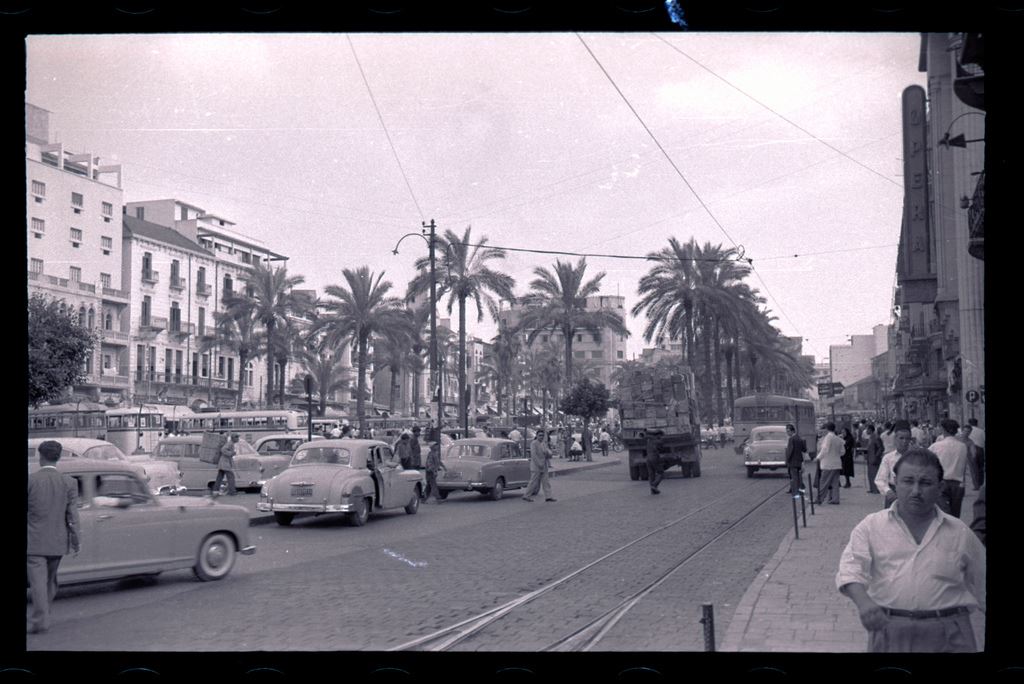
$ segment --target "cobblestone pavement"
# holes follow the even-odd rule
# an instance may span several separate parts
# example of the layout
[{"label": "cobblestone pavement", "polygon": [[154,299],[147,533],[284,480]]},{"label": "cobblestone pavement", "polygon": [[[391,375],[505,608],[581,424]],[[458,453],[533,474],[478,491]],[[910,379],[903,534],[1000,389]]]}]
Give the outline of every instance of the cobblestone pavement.
[{"label": "cobblestone pavement", "polygon": [[[816,506],[816,514],[811,516],[808,509],[807,528],[800,527],[798,540],[790,528],[773,556],[744,595],[731,620],[721,650],[728,651],[864,653],[867,646],[867,636],[852,602],[836,590],[834,582],[840,556],[854,526],[867,515],[881,509],[882,495],[867,494],[863,463],[858,463],[852,488],[841,490],[841,504]],[[969,524],[973,518],[972,507],[977,494],[968,486],[960,517]],[[984,615],[976,611],[971,617],[980,650],[984,648]]]},{"label": "cobblestone pavement", "polygon": [[[349,528],[325,518],[291,528],[263,527],[258,554],[244,560],[249,567],[218,583],[197,583],[182,577],[137,590],[132,602],[115,592],[109,597],[85,593],[58,600],[52,632],[30,638],[28,649],[148,651],[385,650],[509,601],[569,573],[646,532],[732,492],[733,506],[717,505],[617,562],[612,570],[591,574],[584,582],[546,594],[534,608],[504,621],[486,637],[465,645],[466,649],[532,651],[564,635],[568,623],[599,613],[662,572],[683,553],[730,522],[745,501],[758,501],[786,484],[780,476],[748,480],[731,455],[706,458],[701,479],[685,479],[673,468],[658,497],[651,497],[645,483],[629,481],[625,465],[582,472],[554,480],[556,503],[522,503],[514,493],[501,502],[487,502],[473,495],[455,495],[443,506],[423,507],[419,516],[385,514],[362,528]],[[603,650],[703,650],[699,603],[714,601],[720,636],[728,627],[730,612],[791,524],[788,498],[779,495],[758,512],[758,524],[738,527],[736,537],[695,561],[634,609],[598,647]],[[326,549],[337,538],[337,548],[305,559],[273,560],[300,535]],[[90,602],[115,604],[119,607],[79,614],[75,608]],[[415,535],[392,531],[418,529]]]}]

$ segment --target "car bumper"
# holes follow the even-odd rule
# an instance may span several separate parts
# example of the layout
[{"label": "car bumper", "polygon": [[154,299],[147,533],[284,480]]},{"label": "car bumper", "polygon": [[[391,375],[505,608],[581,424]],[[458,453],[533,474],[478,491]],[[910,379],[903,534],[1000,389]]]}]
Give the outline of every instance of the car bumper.
[{"label": "car bumper", "polygon": [[254,545],[250,545],[239,549],[239,553],[243,555],[253,555],[257,549]]},{"label": "car bumper", "polygon": [[438,489],[445,490],[451,490],[470,491],[488,488],[491,486],[488,483],[480,481],[458,480],[440,480],[436,482]]},{"label": "car bumper", "polygon": [[262,512],[274,512],[319,513],[354,512],[354,508],[352,504],[313,504],[288,503],[266,502],[259,502],[256,509]]},{"label": "car bumper", "polygon": [[786,464],[785,461],[753,460],[746,460],[744,465],[749,467],[751,466],[761,468],[785,468]]},{"label": "car bumper", "polygon": [[188,492],[187,488],[181,485],[163,485],[153,492],[155,495],[162,496],[167,496],[184,495]]}]

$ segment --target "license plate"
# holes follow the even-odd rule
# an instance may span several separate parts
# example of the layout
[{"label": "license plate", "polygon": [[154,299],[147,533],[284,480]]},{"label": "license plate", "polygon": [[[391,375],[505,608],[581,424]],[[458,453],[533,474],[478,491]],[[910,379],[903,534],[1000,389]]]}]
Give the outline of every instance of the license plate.
[{"label": "license plate", "polygon": [[291,495],[294,497],[311,497],[313,493],[313,486],[292,486],[291,491]]},{"label": "license plate", "polygon": [[461,475],[459,472],[451,471],[447,471],[446,474],[445,479],[452,480],[456,479],[460,479]]}]

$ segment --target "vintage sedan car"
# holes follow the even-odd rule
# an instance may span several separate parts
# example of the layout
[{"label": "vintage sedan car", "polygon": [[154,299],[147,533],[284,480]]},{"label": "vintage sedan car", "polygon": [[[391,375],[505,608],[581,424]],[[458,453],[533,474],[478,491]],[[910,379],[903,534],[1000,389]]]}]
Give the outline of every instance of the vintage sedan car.
[{"label": "vintage sedan car", "polygon": [[[154,451],[154,459],[174,462],[181,473],[182,484],[189,490],[203,490],[212,491],[218,470],[216,465],[204,462],[199,459],[199,448],[202,442],[202,434],[161,438]],[[241,438],[236,445],[236,454],[234,458],[236,489],[257,492],[265,480],[263,466],[251,445]]]},{"label": "vintage sedan car", "polygon": [[788,435],[784,425],[767,425],[752,428],[743,452],[748,477],[752,477],[757,470],[767,470],[786,469],[785,454],[788,439]]},{"label": "vintage sedan car", "polygon": [[[263,465],[265,479],[269,479],[283,471],[289,465],[292,455],[297,447],[308,440],[306,435],[293,433],[269,434],[259,438],[252,445],[256,452],[257,457]],[[312,440],[326,439],[321,435],[314,434]]]},{"label": "vintage sedan car", "polygon": [[525,487],[530,481],[530,461],[522,455],[521,446],[518,442],[500,438],[470,438],[455,441],[445,452],[442,459],[446,469],[439,472],[437,483],[440,498],[446,498],[451,491],[476,491],[495,500],[501,499],[505,490]]},{"label": "vintage sedan car", "polygon": [[[78,554],[65,555],[59,569],[58,581],[61,585],[138,576],[156,576],[162,572],[190,568],[201,581],[222,580],[233,568],[237,554],[250,555],[256,551],[249,538],[249,513],[244,507],[221,504],[207,498],[181,496],[172,498],[153,496],[132,465],[116,461],[61,457],[57,465],[59,471],[73,478],[78,486],[81,549]],[[37,461],[29,472],[39,468]]]},{"label": "vintage sedan car", "polygon": [[156,460],[147,455],[138,454],[126,455],[116,446],[104,440],[84,438],[55,437],[57,438],[33,438],[28,440],[28,457],[30,462],[38,459],[38,447],[43,441],[52,440],[61,443],[63,457],[83,458],[112,461],[130,464],[148,485],[151,492],[156,495],[172,495],[183,494],[186,490],[181,481],[181,474],[175,464]]},{"label": "vintage sedan car", "polygon": [[378,440],[325,439],[304,443],[297,448],[287,469],[264,484],[257,507],[260,511],[273,513],[279,525],[288,526],[297,514],[347,513],[350,525],[363,526],[372,512],[381,509],[404,507],[406,514],[417,513],[421,495],[425,490],[425,477],[421,471],[403,469],[394,457],[390,446]]}]

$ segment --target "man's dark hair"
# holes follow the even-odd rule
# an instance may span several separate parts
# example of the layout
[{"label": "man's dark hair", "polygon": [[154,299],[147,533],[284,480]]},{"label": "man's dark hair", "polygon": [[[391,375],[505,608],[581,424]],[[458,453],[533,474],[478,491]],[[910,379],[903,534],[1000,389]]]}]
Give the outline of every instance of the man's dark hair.
[{"label": "man's dark hair", "polygon": [[46,440],[39,444],[37,448],[40,458],[50,462],[56,462],[60,459],[62,451],[62,445],[58,442],[54,440]]},{"label": "man's dark hair", "polygon": [[972,417],[968,419],[967,423],[973,427],[977,427],[978,426],[978,422],[977,418]]},{"label": "man's dark hair", "polygon": [[892,426],[892,432],[901,431],[905,431],[909,432],[911,429],[910,423],[906,420],[900,419],[894,422]]},{"label": "man's dark hair", "polygon": [[940,482],[944,477],[944,471],[937,455],[927,449],[919,447],[915,447],[910,449],[902,456],[897,461],[894,467],[894,473],[898,475],[901,465],[905,463],[909,465],[916,465],[935,468]]},{"label": "man's dark hair", "polygon": [[866,432],[870,433],[874,433],[875,431],[875,426],[872,424],[868,424],[865,429]]},{"label": "man's dark hair", "polygon": [[796,430],[795,426],[792,424],[786,424],[785,428],[788,432],[789,431],[795,432]]},{"label": "man's dark hair", "polygon": [[959,424],[956,420],[949,418],[941,420],[940,425],[945,432],[953,436],[959,429]]},{"label": "man's dark hair", "polygon": [[914,427],[918,427],[919,425],[919,421],[915,419],[911,421],[911,425]]},{"label": "man's dark hair", "polygon": [[830,421],[825,424],[825,429],[831,432],[835,432],[836,428],[836,427],[835,423]]}]

